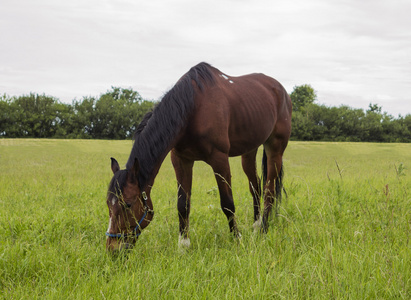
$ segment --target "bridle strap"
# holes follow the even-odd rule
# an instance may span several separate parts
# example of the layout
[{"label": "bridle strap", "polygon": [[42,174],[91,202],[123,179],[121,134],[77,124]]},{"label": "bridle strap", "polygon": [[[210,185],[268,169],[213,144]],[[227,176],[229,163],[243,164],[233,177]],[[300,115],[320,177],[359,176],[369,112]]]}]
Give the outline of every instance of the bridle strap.
[{"label": "bridle strap", "polygon": [[106,236],[108,237],[117,238],[124,238],[128,236],[133,235],[136,237],[138,237],[141,233],[141,224],[144,220],[148,213],[154,214],[154,211],[148,208],[147,201],[148,198],[145,192],[143,190],[142,195],[144,207],[144,211],[143,215],[137,224],[133,231],[133,233],[127,233],[121,234],[123,233],[112,234],[108,232],[106,232]]}]

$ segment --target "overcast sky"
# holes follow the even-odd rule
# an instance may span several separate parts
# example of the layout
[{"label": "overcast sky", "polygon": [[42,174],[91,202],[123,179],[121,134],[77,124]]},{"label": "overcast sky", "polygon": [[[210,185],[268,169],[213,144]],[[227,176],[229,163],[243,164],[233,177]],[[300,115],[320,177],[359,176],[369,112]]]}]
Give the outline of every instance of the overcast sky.
[{"label": "overcast sky", "polygon": [[147,99],[159,99],[192,66],[204,60],[228,74],[235,76],[255,72],[262,72],[279,80],[290,93],[296,85],[309,84],[316,90],[319,104],[338,106],[344,104],[356,108],[368,108],[369,102],[376,103],[393,116],[411,114],[411,0],[251,0],[209,0],[205,1],[185,0],[63,0],[0,0],[0,93],[18,96],[32,92],[56,97],[69,104],[74,99],[81,100],[83,96],[98,96],[114,86],[134,89]]}]

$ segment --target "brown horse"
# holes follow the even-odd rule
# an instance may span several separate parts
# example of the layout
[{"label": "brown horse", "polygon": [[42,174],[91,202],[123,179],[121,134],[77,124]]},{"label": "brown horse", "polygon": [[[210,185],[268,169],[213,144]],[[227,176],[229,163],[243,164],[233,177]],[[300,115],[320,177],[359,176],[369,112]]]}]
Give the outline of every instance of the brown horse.
[{"label": "brown horse", "polygon": [[[112,250],[131,248],[135,243],[142,230],[149,224],[153,217],[153,206],[150,195],[154,180],[164,159],[170,151],[178,185],[179,241],[181,245],[189,246],[189,220],[192,180],[193,161],[201,160],[210,165],[214,171],[219,191],[221,207],[228,220],[230,231],[239,236],[235,216],[235,209],[231,184],[229,157],[241,155],[243,169],[248,178],[254,206],[254,224],[265,232],[268,227],[268,219],[272,210],[281,196],[283,170],[282,165],[282,157],[290,137],[292,107],[290,98],[283,86],[274,79],[262,74],[253,74],[237,77],[228,76],[217,69],[205,63],[201,63],[189,70],[162,99],[152,112],[148,113],[140,124],[135,135],[135,140],[125,169],[121,170],[116,160],[112,158],[111,168],[114,174],[109,187],[107,198],[110,219],[107,234],[107,249]],[[264,145],[263,166],[264,211],[261,219],[260,210],[261,186],[256,167],[256,155],[259,145]]]}]

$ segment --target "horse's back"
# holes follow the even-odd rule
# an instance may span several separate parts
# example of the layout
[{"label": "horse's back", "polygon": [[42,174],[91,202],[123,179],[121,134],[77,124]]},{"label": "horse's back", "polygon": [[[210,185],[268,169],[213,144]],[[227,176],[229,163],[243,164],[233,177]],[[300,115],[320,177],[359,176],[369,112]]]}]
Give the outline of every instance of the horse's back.
[{"label": "horse's back", "polygon": [[273,135],[277,124],[282,123],[286,124],[291,121],[291,104],[288,94],[278,81],[263,74],[252,74],[236,77],[227,75],[216,69],[214,71],[215,83],[202,91],[197,91],[195,99],[196,103],[196,108],[186,132],[177,148],[181,150],[185,149],[187,153],[196,153],[196,159],[204,159],[202,155],[208,156],[214,149],[234,156],[241,155],[257,148]]},{"label": "horse's back", "polygon": [[[224,103],[225,108],[221,110],[218,121],[227,131],[230,148],[229,154],[233,156],[240,155],[252,150],[261,145],[275,133],[277,128],[286,131],[288,124],[291,124],[291,101],[284,87],[276,80],[270,77],[260,73],[256,73],[237,77],[223,76],[219,76],[218,85],[220,92],[215,93],[214,97],[219,98],[218,107]],[[220,109],[216,107],[217,112]]]}]

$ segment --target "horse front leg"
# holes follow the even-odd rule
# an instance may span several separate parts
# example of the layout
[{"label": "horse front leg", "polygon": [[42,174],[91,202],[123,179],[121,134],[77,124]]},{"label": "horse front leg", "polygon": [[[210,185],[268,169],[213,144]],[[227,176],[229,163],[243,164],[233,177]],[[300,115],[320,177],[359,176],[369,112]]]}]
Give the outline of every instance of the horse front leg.
[{"label": "horse front leg", "polygon": [[219,190],[221,207],[228,220],[230,230],[234,235],[236,237],[241,237],[237,225],[235,217],[235,207],[232,193],[231,182],[231,176],[228,155],[223,153],[219,153],[218,155],[214,155],[210,163],[213,169]]},{"label": "horse front leg", "polygon": [[195,162],[183,159],[176,154],[175,149],[171,153],[171,158],[172,162],[175,172],[177,180],[178,188],[178,194],[177,205],[179,220],[179,247],[190,247],[189,230],[189,225],[190,203],[191,198],[192,178],[192,171],[194,163]]}]

